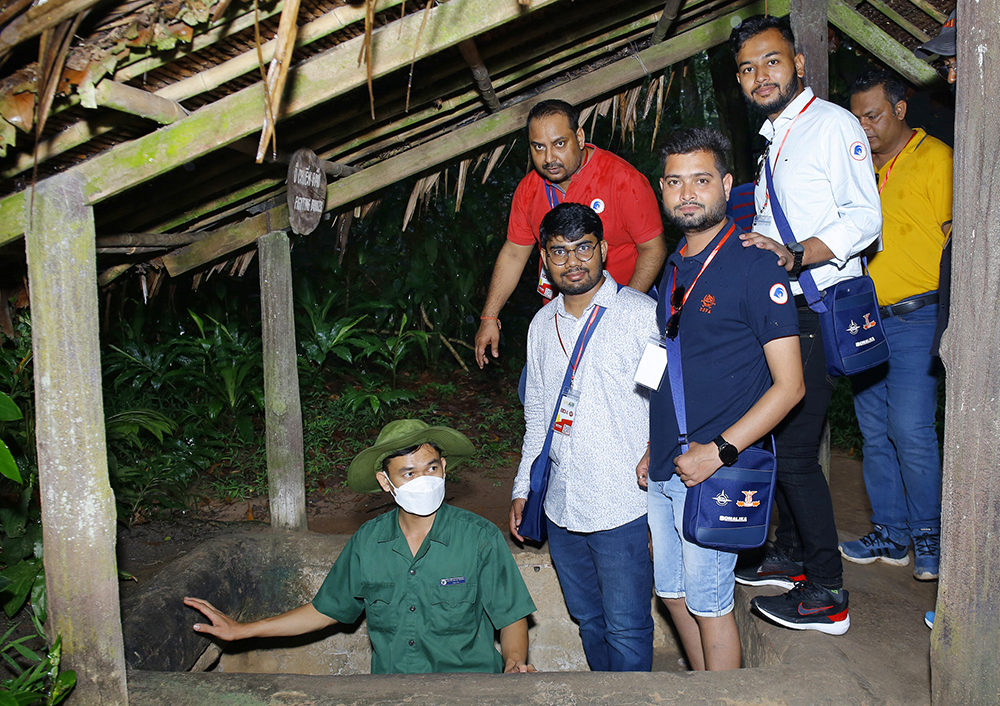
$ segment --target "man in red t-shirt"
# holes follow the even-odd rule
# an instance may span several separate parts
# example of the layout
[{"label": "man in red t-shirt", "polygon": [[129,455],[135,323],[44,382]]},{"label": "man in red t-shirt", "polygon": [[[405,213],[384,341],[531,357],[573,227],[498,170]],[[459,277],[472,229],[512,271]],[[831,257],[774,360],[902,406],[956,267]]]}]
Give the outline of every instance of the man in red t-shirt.
[{"label": "man in red t-shirt", "polygon": [[[487,347],[497,358],[499,337],[499,312],[515,288],[530,255],[537,248],[540,221],[553,207],[565,201],[587,205],[600,215],[609,249],[606,267],[615,280],[643,292],[647,292],[659,276],[666,254],[659,204],[647,179],[624,160],[585,142],[583,129],[578,125],[579,112],[565,101],[547,100],[534,105],[527,118],[529,148],[534,170],[524,177],[515,191],[509,219],[507,239],[498,255],[475,343],[477,361],[481,369],[488,362]],[[541,278],[538,291],[549,298],[555,295],[551,284]]]}]

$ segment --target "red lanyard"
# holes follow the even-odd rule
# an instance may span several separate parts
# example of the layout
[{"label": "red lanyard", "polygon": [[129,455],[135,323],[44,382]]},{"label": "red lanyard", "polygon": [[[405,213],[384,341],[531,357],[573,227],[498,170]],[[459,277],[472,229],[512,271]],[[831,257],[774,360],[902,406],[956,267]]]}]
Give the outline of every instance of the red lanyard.
[{"label": "red lanyard", "polygon": [[[598,317],[598,311],[602,307],[595,306],[589,319],[581,335],[586,337],[591,328],[595,325]],[[572,372],[570,383],[572,386],[572,381],[575,376],[575,372],[583,353],[583,347],[581,347],[577,359],[571,362]],[[562,341],[558,323],[558,312],[554,316],[555,324],[559,341],[565,355],[569,356]]]},{"label": "red lanyard", "polygon": [[[680,305],[677,310],[683,307],[694,288],[701,275],[706,269],[712,261],[722,246],[735,230],[735,223],[733,223],[725,235],[712,251],[704,263],[696,276],[685,292]],[[673,305],[674,295],[676,288],[677,270],[676,265],[674,267],[672,287],[670,301],[671,311],[671,315],[675,313],[675,309]],[[683,256],[686,247],[686,242],[679,253]]]},{"label": "red lanyard", "polygon": [[[778,162],[780,157],[780,153],[796,121],[808,108],[816,100],[816,96],[813,96],[792,120],[787,131],[778,149],[775,160],[775,165],[772,171],[772,177],[778,166]],[[762,210],[767,207],[769,197],[769,193],[765,193],[765,201]],[[768,149],[766,150],[763,158],[768,160],[768,153],[770,145],[768,145]]]},{"label": "red lanyard", "polygon": [[878,188],[879,195],[881,195],[887,183],[892,170],[896,161],[912,140],[916,135],[916,131],[914,130],[904,147],[891,161],[884,176],[880,181]]}]

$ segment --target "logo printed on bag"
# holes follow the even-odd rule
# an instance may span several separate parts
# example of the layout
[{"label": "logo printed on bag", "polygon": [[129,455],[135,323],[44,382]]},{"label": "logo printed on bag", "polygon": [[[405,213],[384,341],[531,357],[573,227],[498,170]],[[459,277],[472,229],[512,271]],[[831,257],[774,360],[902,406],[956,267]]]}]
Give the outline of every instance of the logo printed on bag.
[{"label": "logo printed on bag", "polygon": [[855,343],[856,348],[859,348],[869,344],[875,342],[875,336],[869,338]]},{"label": "logo printed on bag", "polygon": [[725,522],[746,523],[748,520],[748,518],[744,516],[732,516],[720,515],[718,520]]},{"label": "logo printed on bag", "polygon": [[770,288],[769,295],[770,299],[775,303],[780,305],[786,303],[788,300],[788,293],[787,289],[784,285],[777,283]]},{"label": "logo printed on bag", "polygon": [[700,311],[704,313],[711,313],[711,309],[716,304],[716,300],[714,296],[710,294],[706,294],[701,300],[701,304]]},{"label": "logo printed on bag", "polygon": [[719,506],[724,506],[732,501],[727,495],[723,489],[718,495],[712,498]]},{"label": "logo printed on bag", "polygon": [[846,330],[849,334],[853,335],[857,335],[857,334],[861,329],[859,325],[855,323],[852,319],[849,325]]},{"label": "logo printed on bag", "polygon": [[877,322],[870,320],[871,313],[864,314],[865,324],[861,327],[866,330],[876,326]]},{"label": "logo printed on bag", "polygon": [[742,507],[756,507],[760,505],[760,501],[756,501],[752,499],[757,492],[756,490],[750,491],[743,490],[745,491],[740,491],[745,495],[744,500],[737,501],[737,506]]},{"label": "logo printed on bag", "polygon": [[850,153],[853,159],[859,161],[863,161],[865,158],[867,153],[865,145],[857,140],[850,147]]}]

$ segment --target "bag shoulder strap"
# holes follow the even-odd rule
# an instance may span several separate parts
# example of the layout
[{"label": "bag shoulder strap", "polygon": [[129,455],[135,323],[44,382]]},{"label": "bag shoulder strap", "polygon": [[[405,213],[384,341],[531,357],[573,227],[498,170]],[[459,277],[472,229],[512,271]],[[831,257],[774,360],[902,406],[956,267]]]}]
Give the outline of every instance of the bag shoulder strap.
[{"label": "bag shoulder strap", "polygon": [[[575,347],[568,363],[561,390],[571,386],[577,368],[585,350],[605,311],[605,307],[595,306],[585,326],[578,339]],[[558,398],[550,422],[540,456],[545,457],[549,455],[553,440],[554,428],[559,412]],[[531,489],[536,492],[541,492],[541,477],[531,477]]]},{"label": "bag shoulder strap", "polygon": [[[775,224],[783,241],[786,245],[793,242],[797,242],[789,223],[775,192],[773,185],[772,171],[769,160],[765,154],[764,167],[768,196],[774,218]],[[799,273],[798,282],[802,289],[810,308],[817,313],[824,313],[828,310],[822,300],[822,295],[819,291],[811,272],[806,269]]]}]

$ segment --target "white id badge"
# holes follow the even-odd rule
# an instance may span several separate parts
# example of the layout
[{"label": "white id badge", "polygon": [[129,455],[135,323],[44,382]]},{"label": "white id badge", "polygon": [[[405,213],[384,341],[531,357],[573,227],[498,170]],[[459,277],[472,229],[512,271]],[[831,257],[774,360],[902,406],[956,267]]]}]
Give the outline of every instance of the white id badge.
[{"label": "white id badge", "polygon": [[552,299],[555,295],[555,289],[548,277],[545,268],[541,266],[537,289],[538,293],[547,299]]},{"label": "white id badge", "polygon": [[579,394],[568,388],[565,387],[558,401],[558,413],[553,428],[554,431],[570,437],[577,407],[580,398]]},{"label": "white id badge", "polygon": [[752,229],[755,232],[761,233],[766,228],[770,227],[772,219],[770,212],[770,207],[767,210],[755,216]]},{"label": "white id badge", "polygon": [[662,341],[652,337],[647,343],[633,378],[636,383],[653,391],[658,391],[662,382],[667,365],[667,352]]}]

